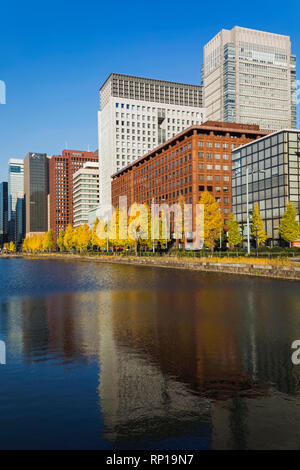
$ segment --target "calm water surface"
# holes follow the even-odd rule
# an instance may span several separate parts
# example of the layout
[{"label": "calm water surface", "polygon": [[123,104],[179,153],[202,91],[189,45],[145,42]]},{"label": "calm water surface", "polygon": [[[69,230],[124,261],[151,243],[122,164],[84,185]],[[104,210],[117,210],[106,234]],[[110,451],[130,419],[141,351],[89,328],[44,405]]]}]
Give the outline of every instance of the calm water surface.
[{"label": "calm water surface", "polygon": [[293,366],[291,360],[291,343],[300,337],[300,306],[299,283],[294,282],[154,268],[72,261],[0,259],[0,339],[7,343],[7,365],[0,365],[0,449],[207,449],[300,448],[300,366]]}]

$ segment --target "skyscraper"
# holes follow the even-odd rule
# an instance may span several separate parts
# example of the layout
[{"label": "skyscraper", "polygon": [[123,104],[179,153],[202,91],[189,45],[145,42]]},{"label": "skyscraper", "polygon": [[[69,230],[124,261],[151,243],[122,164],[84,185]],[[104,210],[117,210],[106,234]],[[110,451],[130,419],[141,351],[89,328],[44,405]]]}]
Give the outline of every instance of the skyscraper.
[{"label": "skyscraper", "polygon": [[296,56],[291,53],[291,44],[290,37],[282,35],[249,29],[236,26],[231,30],[222,30],[204,46],[202,76],[204,88],[204,103],[207,110],[207,118],[222,121],[254,124],[258,124],[261,129],[273,131],[285,128],[296,128]]},{"label": "skyscraper", "polygon": [[60,230],[65,230],[68,224],[73,224],[73,174],[84,165],[85,162],[98,162],[98,153],[75,150],[64,150],[61,155],[55,155],[51,157],[49,164],[49,178],[50,200],[50,227],[53,231],[55,241],[59,234]]},{"label": "skyscraper", "polygon": [[24,193],[24,164],[23,160],[19,159],[9,159],[8,168],[8,235],[9,241],[16,242],[16,204],[18,195]]},{"label": "skyscraper", "polygon": [[26,224],[26,236],[30,236],[33,234],[38,234],[47,232],[48,228],[48,205],[49,183],[49,159],[46,154],[38,153],[28,153],[24,160],[24,184],[25,202]]},{"label": "skyscraper", "polygon": [[7,182],[3,182],[1,183],[0,184],[0,247],[2,247],[4,243],[6,243],[8,239],[8,184]]},{"label": "skyscraper", "polygon": [[99,206],[99,162],[87,162],[82,165],[84,166],[73,174],[73,222],[74,228],[89,222],[89,211]]},{"label": "skyscraper", "polygon": [[25,201],[24,194],[19,193],[16,204],[16,246],[18,250],[22,245],[26,232],[26,227],[25,206]]},{"label": "skyscraper", "polygon": [[111,203],[111,175],[172,137],[189,126],[203,123],[205,119],[205,111],[202,107],[202,86],[184,84],[118,74],[111,74],[100,89],[100,110],[98,116],[99,156],[99,170],[100,202],[101,206]]}]

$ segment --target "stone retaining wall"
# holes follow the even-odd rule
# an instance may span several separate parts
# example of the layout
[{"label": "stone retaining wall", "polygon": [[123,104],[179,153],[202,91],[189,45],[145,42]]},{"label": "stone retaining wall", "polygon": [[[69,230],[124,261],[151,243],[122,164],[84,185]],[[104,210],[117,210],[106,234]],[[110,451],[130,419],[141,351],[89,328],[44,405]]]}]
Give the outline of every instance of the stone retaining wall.
[{"label": "stone retaining wall", "polygon": [[295,280],[300,280],[300,266],[278,266],[254,264],[231,263],[198,262],[189,260],[178,260],[170,258],[130,258],[115,256],[108,257],[104,256],[100,257],[94,256],[75,255],[40,254],[36,255],[2,255],[1,257],[25,258],[38,259],[57,259],[90,261],[97,262],[122,264],[143,266],[143,265],[156,267],[184,269],[207,272],[212,272],[234,274],[284,279]]}]

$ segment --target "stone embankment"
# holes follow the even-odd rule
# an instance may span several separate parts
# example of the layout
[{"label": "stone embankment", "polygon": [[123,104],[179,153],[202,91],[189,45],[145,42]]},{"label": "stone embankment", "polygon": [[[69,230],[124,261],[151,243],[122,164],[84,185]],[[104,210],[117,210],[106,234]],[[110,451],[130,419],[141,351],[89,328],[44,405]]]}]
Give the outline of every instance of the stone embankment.
[{"label": "stone embankment", "polygon": [[31,255],[24,254],[20,255],[3,255],[0,257],[19,258],[65,260],[73,261],[77,260],[104,263],[124,264],[131,265],[183,269],[206,272],[222,273],[242,275],[255,276],[295,280],[300,280],[300,266],[292,262],[288,265],[256,264],[244,263],[215,262],[195,260],[189,258],[181,259],[169,257],[137,257],[103,256],[90,256],[80,255],[58,254],[41,254]]}]

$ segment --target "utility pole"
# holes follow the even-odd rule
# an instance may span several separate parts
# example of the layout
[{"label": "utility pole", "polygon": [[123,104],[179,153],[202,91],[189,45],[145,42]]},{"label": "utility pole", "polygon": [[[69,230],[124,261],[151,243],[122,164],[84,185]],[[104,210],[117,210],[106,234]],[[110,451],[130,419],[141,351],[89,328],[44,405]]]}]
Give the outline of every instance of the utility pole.
[{"label": "utility pole", "polygon": [[246,166],[246,190],[247,212],[247,252],[249,256],[250,254],[250,232],[249,213],[249,176],[248,163]]},{"label": "utility pole", "polygon": [[154,204],[154,198],[152,198],[152,203],[151,214],[152,222],[151,220],[152,234],[153,242],[152,249],[154,255],[155,252],[155,248],[154,231],[154,212],[153,208]]},{"label": "utility pole", "polygon": [[107,240],[107,254],[109,250],[109,243],[108,228],[108,220],[107,222],[107,238],[106,236]]},{"label": "utility pole", "polygon": [[257,224],[255,228],[256,230],[256,255],[258,258],[258,237],[257,228]]}]

